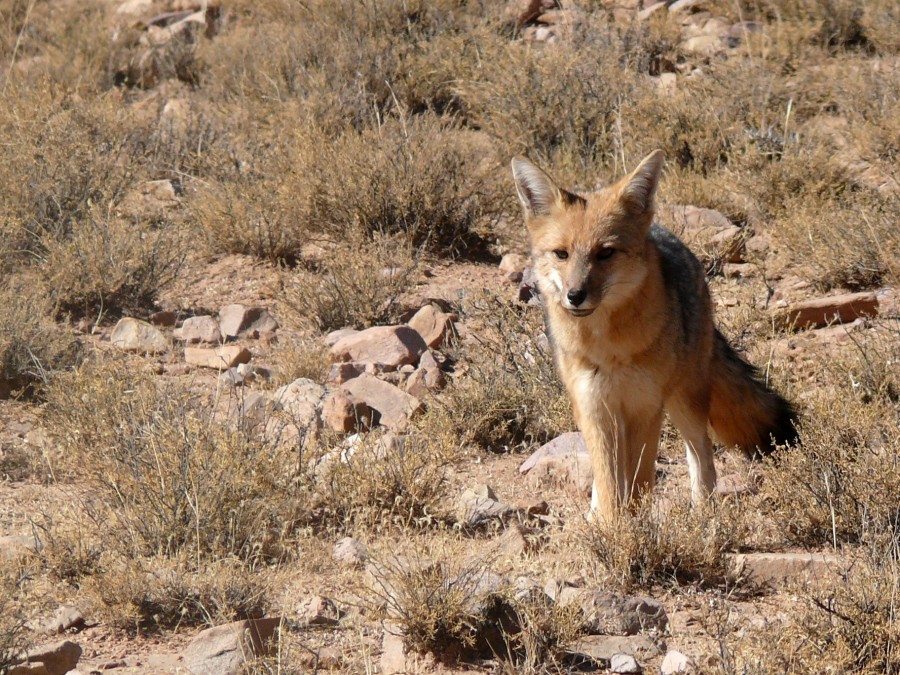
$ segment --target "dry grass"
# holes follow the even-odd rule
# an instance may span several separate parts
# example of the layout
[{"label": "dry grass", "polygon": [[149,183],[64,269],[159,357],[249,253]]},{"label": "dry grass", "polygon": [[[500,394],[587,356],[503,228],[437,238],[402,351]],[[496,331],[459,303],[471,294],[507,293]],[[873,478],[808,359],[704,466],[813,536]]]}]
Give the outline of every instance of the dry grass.
[{"label": "dry grass", "polygon": [[657,504],[652,498],[643,498],[633,512],[623,512],[615,526],[600,522],[586,526],[579,535],[588,563],[603,580],[627,591],[656,584],[712,587],[724,585],[730,579],[726,554],[732,552],[739,543],[747,540],[746,522],[736,504],[712,500],[702,507],[692,508],[687,500],[672,501],[670,496],[668,501]]},{"label": "dry grass", "polygon": [[151,378],[115,364],[85,366],[82,370],[56,379],[48,388],[46,422],[49,432],[66,451],[53,473],[58,476],[70,475],[89,484],[109,511],[106,546],[127,556],[172,555],[189,552],[201,558],[235,556],[247,560],[279,556],[293,520],[291,477],[296,465],[291,453],[240,427],[236,428],[215,422],[210,411],[199,402],[172,391]]},{"label": "dry grass", "polygon": [[29,645],[29,637],[25,629],[26,617],[23,607],[23,580],[20,576],[20,571],[15,564],[5,566],[0,576],[0,672],[6,673],[11,667],[18,663],[18,657]]},{"label": "dry grass", "polygon": [[[502,18],[502,3],[484,0],[336,0],[232,2],[208,14],[208,28],[148,49],[144,27],[72,1],[0,1],[0,385],[0,394],[41,392],[47,399],[43,419],[56,445],[34,458],[32,473],[73,491],[70,508],[33,518],[43,541],[38,574],[90,603],[98,619],[129,631],[166,630],[256,615],[273,607],[265,565],[325,576],[329,567],[296,560],[297,540],[360,531],[373,540],[423,535],[446,542],[450,497],[471,474],[466,459],[501,461],[480,451],[527,449],[573,428],[569,403],[555,374],[539,311],[486,294],[461,301],[462,337],[442,347],[455,376],[403,440],[383,446],[372,433],[351,450],[345,440],[320,432],[291,445],[265,436],[264,427],[221,422],[210,401],[142,371],[147,362],[106,356],[99,334],[78,339],[101,347],[87,365],[65,317],[146,314],[179,277],[186,252],[201,266],[205,255],[239,251],[281,267],[279,296],[302,331],[265,353],[280,384],[302,376],[322,382],[327,362],[315,335],[325,330],[397,322],[408,308],[403,306],[436,258],[489,259],[524,237],[506,162],[513,153],[528,153],[564,184],[587,189],[617,177],[657,146],[668,154],[662,200],[719,209],[739,225],[769,236],[791,270],[823,292],[874,288],[900,280],[897,191],[900,126],[898,8],[892,0],[710,0],[702,8],[728,21],[757,21],[759,29],[726,54],[697,57],[684,48],[683,14],[622,23],[619,9],[586,0],[564,4],[582,17],[548,44],[531,42]],[[620,528],[578,528],[577,567],[616,587],[716,596],[728,585],[725,553],[746,545],[842,548],[864,558],[835,592],[807,598],[782,631],[723,630],[725,672],[897,672],[897,525],[898,337],[889,318],[850,335],[849,356],[833,359],[812,388],[790,372],[785,377],[805,409],[801,443],[760,466],[761,495],[691,511],[681,500],[623,515]],[[449,562],[429,567],[384,566],[386,583],[401,590],[386,601],[416,647],[443,654],[477,647],[487,622],[471,601],[485,570]],[[577,632],[565,613],[535,595],[491,599],[509,630],[489,642],[507,672],[566,672],[562,648]],[[22,579],[2,577],[0,620],[0,665],[21,639]],[[762,347],[771,336],[767,316],[748,303],[723,319],[743,344]],[[149,180],[171,179],[177,190],[174,206],[135,208],[133,196]],[[653,76],[677,73],[675,92],[662,92]],[[539,571],[547,560],[539,553],[521,563]]]},{"label": "dry grass", "polygon": [[460,345],[457,357],[469,367],[468,372],[438,405],[434,412],[465,441],[500,453],[525,444],[546,442],[560,433],[574,428],[569,401],[555,373],[549,342],[543,332],[543,319],[538,309],[511,304],[496,295],[486,294],[467,301],[461,309],[461,315],[472,327],[472,334],[468,341]]}]

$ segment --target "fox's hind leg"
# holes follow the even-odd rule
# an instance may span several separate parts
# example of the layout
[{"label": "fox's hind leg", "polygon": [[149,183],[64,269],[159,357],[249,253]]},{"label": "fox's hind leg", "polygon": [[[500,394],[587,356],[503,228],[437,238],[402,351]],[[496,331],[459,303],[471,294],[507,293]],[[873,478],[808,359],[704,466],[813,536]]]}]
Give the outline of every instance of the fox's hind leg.
[{"label": "fox's hind leg", "polygon": [[709,391],[676,395],[666,408],[673,423],[681,433],[685,440],[686,454],[690,479],[692,500],[695,505],[703,502],[715,490],[716,474],[713,455],[713,447],[707,430],[709,411]]}]

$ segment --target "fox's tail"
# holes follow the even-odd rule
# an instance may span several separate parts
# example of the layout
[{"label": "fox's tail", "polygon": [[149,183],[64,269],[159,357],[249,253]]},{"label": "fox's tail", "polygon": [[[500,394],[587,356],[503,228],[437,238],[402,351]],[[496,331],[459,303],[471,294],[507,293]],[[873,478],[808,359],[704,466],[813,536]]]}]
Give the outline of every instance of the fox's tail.
[{"label": "fox's tail", "polygon": [[745,361],[737,354],[718,330],[716,330],[713,360],[711,371],[712,383],[710,425],[717,438],[726,445],[737,445],[750,456],[772,453],[776,446],[796,442],[798,437],[795,425],[797,413],[792,403],[766,385],[757,369]]}]

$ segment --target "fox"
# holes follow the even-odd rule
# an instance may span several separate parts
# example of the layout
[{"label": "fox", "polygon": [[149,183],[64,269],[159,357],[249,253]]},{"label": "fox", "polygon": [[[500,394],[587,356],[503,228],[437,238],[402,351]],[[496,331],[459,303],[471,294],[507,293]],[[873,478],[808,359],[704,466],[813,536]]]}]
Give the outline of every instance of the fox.
[{"label": "fox", "polygon": [[673,233],[654,222],[656,194],[664,164],[664,152],[655,149],[618,182],[586,195],[559,188],[548,173],[521,156],[512,159],[512,173],[531,246],[531,262],[558,373],[566,390],[590,456],[593,478],[589,519],[609,521],[653,488],[662,422],[666,413],[684,439],[693,505],[702,504],[715,491],[716,475],[711,434],[724,445],[737,446],[751,457],[768,454],[778,446],[797,442],[797,411],[793,403],[768,386],[758,369],[739,356],[715,325],[705,270],[695,255]]}]

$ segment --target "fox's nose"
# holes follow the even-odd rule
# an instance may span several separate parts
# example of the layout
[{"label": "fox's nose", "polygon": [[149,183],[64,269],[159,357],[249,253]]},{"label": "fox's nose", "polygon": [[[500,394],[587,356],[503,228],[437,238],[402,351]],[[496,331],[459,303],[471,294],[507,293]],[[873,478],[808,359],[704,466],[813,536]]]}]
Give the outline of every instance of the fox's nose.
[{"label": "fox's nose", "polygon": [[586,299],[587,295],[587,291],[583,289],[575,290],[577,289],[573,289],[568,291],[566,296],[568,300],[571,305],[576,307],[582,303]]}]

